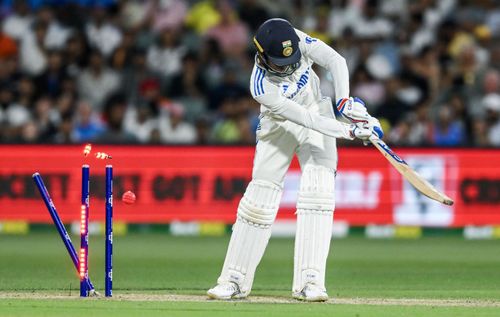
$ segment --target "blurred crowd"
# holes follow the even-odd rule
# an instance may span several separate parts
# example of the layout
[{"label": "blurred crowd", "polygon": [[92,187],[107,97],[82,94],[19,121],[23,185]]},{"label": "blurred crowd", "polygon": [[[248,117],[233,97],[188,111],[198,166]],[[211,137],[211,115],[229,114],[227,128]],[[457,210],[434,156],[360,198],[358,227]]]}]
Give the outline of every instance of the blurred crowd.
[{"label": "blurred crowd", "polygon": [[[500,7],[496,0],[418,0],[323,0],[272,0],[212,0],[194,1],[172,0],[0,0],[0,143],[80,143],[85,142],[171,144],[254,144],[260,106],[249,95],[248,84],[255,53],[250,40],[258,26],[269,17],[285,17],[297,27],[332,46],[347,59],[351,80],[351,95],[364,99],[371,113],[380,119],[386,133],[385,139],[394,145],[426,146],[500,146]],[[334,92],[330,74],[317,67],[324,95],[334,97]]]}]

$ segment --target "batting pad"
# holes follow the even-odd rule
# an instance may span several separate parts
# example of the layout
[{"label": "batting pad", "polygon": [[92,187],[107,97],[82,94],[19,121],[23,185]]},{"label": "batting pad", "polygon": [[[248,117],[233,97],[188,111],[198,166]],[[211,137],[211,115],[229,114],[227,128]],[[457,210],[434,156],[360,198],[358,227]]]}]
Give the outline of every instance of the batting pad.
[{"label": "batting pad", "polygon": [[325,290],[325,278],[326,262],[329,250],[332,231],[333,217],[333,212],[335,205],[334,192],[335,170],[326,167],[309,165],[304,168],[302,176],[297,205],[297,225],[295,241],[293,292],[300,292],[306,284],[310,283],[314,284]]},{"label": "batting pad", "polygon": [[256,180],[252,180],[248,186],[244,195],[238,207],[237,219],[234,225],[232,234],[221,275],[217,283],[234,282],[238,284],[243,295],[249,295],[253,282],[255,271],[262,257],[269,240],[271,233],[271,226],[274,221],[278,210],[282,192],[282,188],[268,181]]}]

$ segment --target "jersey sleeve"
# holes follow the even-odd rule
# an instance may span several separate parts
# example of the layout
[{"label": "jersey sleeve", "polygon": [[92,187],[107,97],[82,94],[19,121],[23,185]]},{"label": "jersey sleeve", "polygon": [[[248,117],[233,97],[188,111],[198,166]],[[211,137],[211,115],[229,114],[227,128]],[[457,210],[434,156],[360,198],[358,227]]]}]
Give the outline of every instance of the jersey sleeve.
[{"label": "jersey sleeve", "polygon": [[295,30],[300,39],[299,47],[303,55],[309,58],[317,64],[328,70],[331,74],[334,82],[335,98],[336,101],[342,98],[349,98],[349,74],[347,64],[345,58],[342,56],[332,48],[319,39],[313,38],[296,28]]},{"label": "jersey sleeve", "polygon": [[257,66],[251,77],[250,86],[251,93],[254,99],[274,114],[282,117],[297,124],[335,138],[353,139],[349,133],[350,125],[338,121],[332,118],[326,117],[312,112],[296,102],[287,98],[281,94],[279,87],[269,82],[265,77],[265,71]]}]

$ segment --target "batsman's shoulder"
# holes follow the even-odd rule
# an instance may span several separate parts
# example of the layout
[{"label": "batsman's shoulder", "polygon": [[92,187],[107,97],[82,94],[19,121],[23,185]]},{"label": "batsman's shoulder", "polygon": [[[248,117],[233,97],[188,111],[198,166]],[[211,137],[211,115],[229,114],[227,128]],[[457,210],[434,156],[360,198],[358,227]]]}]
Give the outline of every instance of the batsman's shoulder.
[{"label": "batsman's shoulder", "polygon": [[278,91],[278,87],[269,80],[267,76],[267,71],[263,68],[257,65],[255,65],[251,75],[250,84],[250,91],[254,99],[260,103],[265,104],[268,99]]},{"label": "batsman's shoulder", "polygon": [[306,33],[298,29],[294,29],[300,40],[299,43],[299,48],[303,53],[309,49],[313,46],[318,42],[318,39],[313,37]]},{"label": "batsman's shoulder", "polygon": [[251,93],[254,98],[262,95],[265,94],[265,79],[267,71],[263,68],[257,65],[254,65],[250,81],[250,89]]}]

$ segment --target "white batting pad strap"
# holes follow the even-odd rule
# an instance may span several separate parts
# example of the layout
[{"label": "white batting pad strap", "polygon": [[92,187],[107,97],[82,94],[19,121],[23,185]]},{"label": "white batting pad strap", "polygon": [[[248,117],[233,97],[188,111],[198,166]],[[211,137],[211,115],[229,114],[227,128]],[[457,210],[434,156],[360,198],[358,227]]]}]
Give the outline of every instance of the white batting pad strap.
[{"label": "white batting pad strap", "polygon": [[297,209],[316,210],[333,211],[335,204],[334,182],[335,180],[335,170],[327,167],[310,165],[306,165],[303,170],[300,187],[298,200],[297,201]]},{"label": "white batting pad strap", "polygon": [[326,263],[329,251],[330,243],[332,232],[333,216],[333,212],[328,212],[316,210],[299,210],[297,212],[297,228],[294,255],[294,269],[293,292],[300,292],[309,283],[316,285],[324,290],[325,288],[325,279]]},{"label": "white batting pad strap", "polygon": [[252,224],[264,226],[270,226],[274,221],[281,200],[282,188],[270,182],[262,180],[252,180],[249,184],[242,199],[238,207],[238,217],[247,222]]},{"label": "white batting pad strap", "polygon": [[249,295],[253,282],[255,271],[263,255],[271,234],[271,227],[261,227],[250,224],[238,218],[233,227],[233,231],[229,245],[221,275],[218,280],[218,283],[230,282],[234,282],[238,284],[243,295]]}]

